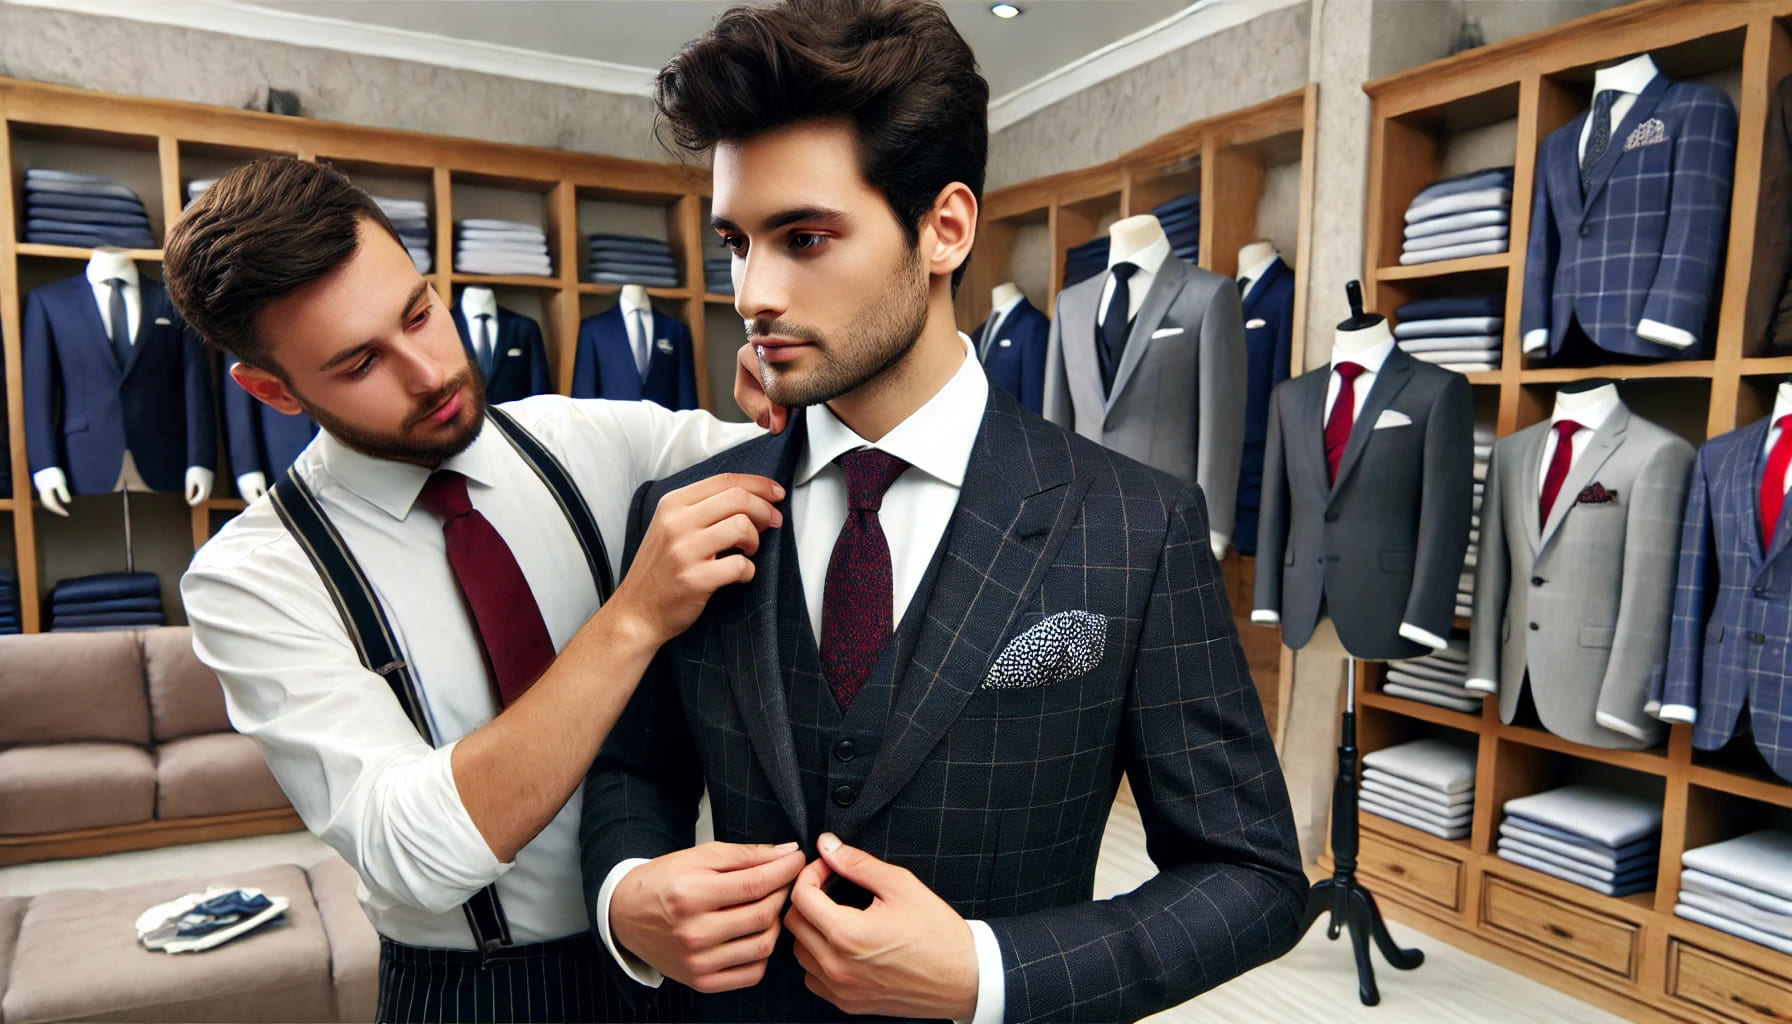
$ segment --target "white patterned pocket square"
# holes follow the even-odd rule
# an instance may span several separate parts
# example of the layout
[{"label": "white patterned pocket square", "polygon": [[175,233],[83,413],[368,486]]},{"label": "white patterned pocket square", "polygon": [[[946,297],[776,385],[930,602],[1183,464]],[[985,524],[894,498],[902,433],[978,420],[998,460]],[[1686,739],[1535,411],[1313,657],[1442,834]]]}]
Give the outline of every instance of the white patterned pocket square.
[{"label": "white patterned pocket square", "polygon": [[1624,147],[1626,152],[1642,147],[1659,144],[1667,141],[1665,125],[1659,118],[1650,118],[1642,123],[1628,136]]},{"label": "white patterned pocket square", "polygon": [[1098,665],[1104,655],[1107,630],[1107,616],[1085,611],[1064,611],[1047,617],[1010,642],[991,667],[982,686],[986,689],[1015,689],[1044,686],[1085,674]]},{"label": "white patterned pocket square", "polygon": [[1384,410],[1380,415],[1372,428],[1377,430],[1395,427],[1409,426],[1412,422],[1411,417],[1396,410]]}]

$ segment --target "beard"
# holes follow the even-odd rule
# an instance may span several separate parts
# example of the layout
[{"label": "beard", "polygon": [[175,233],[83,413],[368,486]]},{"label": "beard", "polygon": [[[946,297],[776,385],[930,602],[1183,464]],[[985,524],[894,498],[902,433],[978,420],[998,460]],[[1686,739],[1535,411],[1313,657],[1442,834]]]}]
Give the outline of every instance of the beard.
[{"label": "beard", "polygon": [[822,404],[852,392],[885,373],[909,354],[924,330],[928,314],[928,281],[919,273],[921,262],[918,247],[910,248],[891,271],[887,288],[856,312],[839,333],[846,341],[831,339],[817,329],[783,320],[754,320],[745,324],[748,341],[770,336],[792,338],[815,346],[815,365],[801,372],[761,361],[760,372],[765,394],[776,404],[789,408]]},{"label": "beard", "polygon": [[[419,400],[398,434],[375,433],[352,425],[313,404],[295,391],[293,395],[320,427],[350,449],[373,458],[435,466],[461,453],[475,440],[483,427],[485,416],[485,400],[481,376],[469,367],[439,390]],[[412,438],[411,432],[459,389],[463,406],[460,416],[464,422],[455,424],[448,436],[425,441]]]}]

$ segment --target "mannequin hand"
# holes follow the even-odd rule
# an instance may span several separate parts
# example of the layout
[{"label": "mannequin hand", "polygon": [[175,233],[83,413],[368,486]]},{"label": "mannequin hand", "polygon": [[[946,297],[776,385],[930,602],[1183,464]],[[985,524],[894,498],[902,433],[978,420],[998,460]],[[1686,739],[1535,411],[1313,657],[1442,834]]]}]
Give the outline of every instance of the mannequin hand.
[{"label": "mannequin hand", "polygon": [[33,475],[33,481],[40,502],[48,511],[67,518],[70,514],[66,507],[71,500],[64,471],[57,467],[50,467],[39,471]]},{"label": "mannequin hand", "polygon": [[247,502],[252,503],[262,497],[268,490],[267,482],[264,474],[258,471],[252,471],[239,475],[236,479],[237,488],[240,496]]},{"label": "mannequin hand", "polygon": [[737,359],[738,366],[734,392],[735,399],[740,408],[753,422],[775,434],[782,432],[788,422],[789,410],[772,403],[765,393],[758,357],[752,344],[747,342],[739,349]]},{"label": "mannequin hand", "polygon": [[187,468],[185,480],[185,497],[189,506],[196,506],[203,502],[211,493],[216,475],[213,470],[197,466]]}]

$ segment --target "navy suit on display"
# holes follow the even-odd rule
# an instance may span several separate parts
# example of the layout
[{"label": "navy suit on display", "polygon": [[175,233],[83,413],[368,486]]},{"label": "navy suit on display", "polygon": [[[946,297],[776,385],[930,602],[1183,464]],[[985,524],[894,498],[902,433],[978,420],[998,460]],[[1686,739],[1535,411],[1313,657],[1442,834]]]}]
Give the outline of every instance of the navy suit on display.
[{"label": "navy suit on display", "polygon": [[[1672,81],[1657,75],[1638,96],[1595,165],[1584,197],[1580,177],[1579,141],[1586,113],[1549,135],[1540,146],[1525,274],[1521,327],[1524,333],[1547,329],[1549,339],[1540,359],[1558,354],[1575,320],[1596,347],[1613,354],[1652,359],[1699,359],[1709,338],[1725,245],[1737,140],[1737,115],[1725,93],[1713,86]],[[1641,338],[1636,331],[1644,319],[1686,332],[1699,341],[1683,349]]]},{"label": "navy suit on display", "polygon": [[650,400],[672,410],[689,410],[698,408],[693,342],[688,326],[655,310],[650,317],[653,349],[644,380],[638,368],[620,303],[608,311],[585,319],[581,325],[574,365],[571,396],[575,398],[600,398],[625,401]]},{"label": "navy suit on display", "polygon": [[183,491],[186,467],[197,466],[215,470],[217,459],[212,380],[208,355],[173,306],[160,282],[140,279],[140,320],[128,360],[121,366],[110,341],[89,280],[81,275],[37,287],[26,297],[23,345],[26,442],[31,473],[56,466],[65,470],[73,495],[110,492],[117,485],[127,449],[145,483],[156,491]]},{"label": "navy suit on display", "polygon": [[481,365],[476,354],[469,326],[459,306],[451,310],[454,323],[470,360],[481,370],[487,401],[493,405],[553,392],[545,347],[539,325],[532,319],[502,307],[498,307],[496,333],[488,363]]},{"label": "navy suit on display", "polygon": [[985,335],[990,331],[991,321],[979,327],[973,339],[986,373],[992,382],[1018,398],[1024,407],[1035,413],[1042,412],[1043,385],[1050,326],[1049,319],[1024,297],[994,324],[996,337],[986,342]]},{"label": "navy suit on display", "polygon": [[1275,386],[1290,376],[1295,274],[1279,257],[1250,287],[1244,298],[1243,312],[1247,353],[1247,391],[1243,453],[1237,497],[1233,544],[1242,555],[1255,556],[1270,403]]},{"label": "navy suit on display", "polygon": [[226,370],[220,385],[226,437],[231,470],[237,477],[250,472],[261,472],[270,483],[287,469],[316,435],[318,428],[310,416],[302,412],[292,415],[282,413],[255,398],[242,388]]}]

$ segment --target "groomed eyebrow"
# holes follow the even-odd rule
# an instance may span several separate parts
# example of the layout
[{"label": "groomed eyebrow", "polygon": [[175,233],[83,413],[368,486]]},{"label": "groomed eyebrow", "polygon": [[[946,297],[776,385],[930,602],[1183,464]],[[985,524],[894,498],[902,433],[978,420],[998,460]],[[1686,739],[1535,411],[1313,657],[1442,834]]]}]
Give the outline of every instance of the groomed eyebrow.
[{"label": "groomed eyebrow", "polygon": [[[374,345],[374,341],[369,340],[337,354],[320,367],[320,372],[328,372],[355,359]],[[401,312],[400,324],[408,322],[410,312],[424,295],[429,285],[428,280],[420,280],[407,298]]]},{"label": "groomed eyebrow", "polygon": [[[800,207],[771,214],[763,220],[762,229],[766,231],[774,231],[795,223],[810,222],[825,224],[837,224],[848,220],[846,212],[823,207]],[[712,215],[711,221],[713,229],[719,232],[740,232],[740,226],[725,217]]]}]

